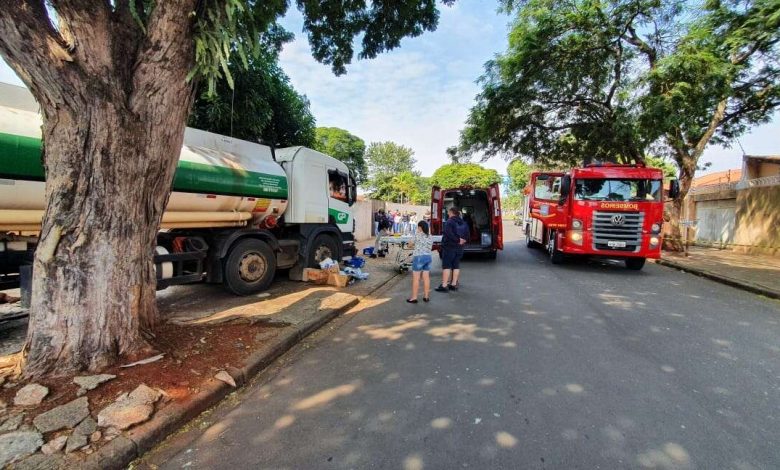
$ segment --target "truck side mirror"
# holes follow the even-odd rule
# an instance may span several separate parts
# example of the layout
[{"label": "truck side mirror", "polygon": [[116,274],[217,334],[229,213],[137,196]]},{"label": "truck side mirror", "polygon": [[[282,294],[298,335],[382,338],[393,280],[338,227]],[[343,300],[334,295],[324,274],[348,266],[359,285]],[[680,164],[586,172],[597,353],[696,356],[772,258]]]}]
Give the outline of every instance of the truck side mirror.
[{"label": "truck side mirror", "polygon": [[571,181],[571,175],[564,175],[562,178],[560,192],[559,205],[563,205],[568,198],[570,193]]},{"label": "truck side mirror", "polygon": [[680,192],[679,180],[675,179],[671,180],[670,179],[669,198],[671,199],[675,199],[679,196]]}]

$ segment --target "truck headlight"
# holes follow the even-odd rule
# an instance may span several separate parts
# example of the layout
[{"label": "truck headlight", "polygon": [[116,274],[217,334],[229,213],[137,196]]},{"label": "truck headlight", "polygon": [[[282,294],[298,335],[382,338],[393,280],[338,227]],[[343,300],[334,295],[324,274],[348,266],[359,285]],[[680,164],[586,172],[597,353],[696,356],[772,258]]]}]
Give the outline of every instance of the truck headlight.
[{"label": "truck headlight", "polygon": [[655,236],[652,236],[650,239],[650,246],[653,247],[657,246],[658,245],[660,241],[659,237]]},{"label": "truck headlight", "polygon": [[572,228],[576,230],[581,230],[583,226],[583,222],[579,219],[573,219],[572,222]]},{"label": "truck headlight", "polygon": [[576,230],[572,230],[568,232],[568,239],[573,243],[577,245],[582,245],[583,239],[583,235],[581,231]]},{"label": "truck headlight", "polygon": [[652,223],[651,229],[652,233],[656,234],[660,232],[661,228],[661,224],[659,223],[654,223],[653,225]]}]

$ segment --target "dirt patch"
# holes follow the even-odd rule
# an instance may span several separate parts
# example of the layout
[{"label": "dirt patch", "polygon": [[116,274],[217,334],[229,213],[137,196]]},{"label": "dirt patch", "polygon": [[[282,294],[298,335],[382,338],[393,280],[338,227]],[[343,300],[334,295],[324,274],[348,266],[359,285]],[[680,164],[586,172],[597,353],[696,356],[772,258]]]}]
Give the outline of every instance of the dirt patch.
[{"label": "dirt patch", "polygon": [[[130,391],[142,383],[165,392],[165,401],[184,402],[198,392],[204,382],[211,379],[220,370],[230,367],[241,367],[249,355],[261,345],[279,335],[284,328],[257,324],[235,323],[206,327],[177,325],[168,323],[160,326],[155,332],[155,338],[150,342],[159,353],[165,353],[164,357],[156,362],[125,368],[116,366],[100,372],[118,376],[87,393],[93,418],[102,409],[115,400],[119,394]],[[79,386],[72,382],[72,376],[58,379],[43,380],[36,382],[49,387],[49,394],[42,404],[26,411],[25,422],[30,424],[34,416],[75,399]],[[19,383],[13,388],[0,388],[0,400],[12,405],[14,396],[23,384]]]}]

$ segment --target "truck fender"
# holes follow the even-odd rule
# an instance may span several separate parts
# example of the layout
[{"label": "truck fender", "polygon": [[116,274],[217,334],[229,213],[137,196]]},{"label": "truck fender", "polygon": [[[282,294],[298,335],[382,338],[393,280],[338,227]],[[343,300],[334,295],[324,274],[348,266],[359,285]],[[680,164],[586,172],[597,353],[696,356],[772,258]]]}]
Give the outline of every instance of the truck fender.
[{"label": "truck fender", "polygon": [[307,243],[301,243],[299,253],[304,261],[306,260],[311,249],[313,249],[313,241],[321,234],[328,234],[333,236],[336,238],[339,249],[339,258],[341,258],[343,251],[342,241],[343,241],[340,231],[336,225],[324,225],[312,227],[308,230],[300,230]]},{"label": "truck fender", "polygon": [[217,258],[222,259],[227,255],[231,246],[233,246],[236,241],[243,238],[257,238],[262,240],[269,244],[273,251],[277,252],[281,251],[277,239],[270,231],[261,229],[244,229],[246,230],[235,231],[231,233],[226,237],[218,239],[216,248],[217,252]]}]

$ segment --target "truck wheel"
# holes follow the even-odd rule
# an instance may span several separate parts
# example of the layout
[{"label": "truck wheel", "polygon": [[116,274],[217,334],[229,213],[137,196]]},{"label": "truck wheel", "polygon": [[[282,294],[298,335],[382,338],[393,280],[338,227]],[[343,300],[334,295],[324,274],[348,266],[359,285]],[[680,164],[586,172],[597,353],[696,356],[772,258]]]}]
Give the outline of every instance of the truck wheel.
[{"label": "truck wheel", "polygon": [[557,236],[555,231],[551,231],[548,238],[548,251],[550,259],[552,264],[561,264],[564,259],[564,254],[557,249]]},{"label": "truck wheel", "polygon": [[308,267],[315,268],[319,268],[319,264],[327,258],[331,258],[334,261],[339,262],[340,260],[338,247],[336,242],[332,236],[325,234],[320,234],[315,238],[308,256]]},{"label": "truck wheel", "polygon": [[258,239],[249,238],[241,240],[233,246],[224,264],[224,285],[226,289],[237,295],[251,295],[265,290],[273,280],[276,268],[276,256],[268,244]]},{"label": "truck wheel", "polygon": [[646,258],[626,258],[625,261],[626,267],[631,270],[635,270],[637,271],[642,269],[645,264]]}]

